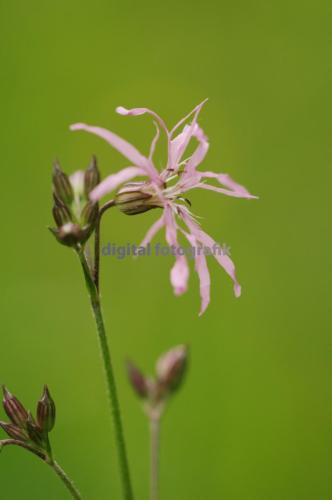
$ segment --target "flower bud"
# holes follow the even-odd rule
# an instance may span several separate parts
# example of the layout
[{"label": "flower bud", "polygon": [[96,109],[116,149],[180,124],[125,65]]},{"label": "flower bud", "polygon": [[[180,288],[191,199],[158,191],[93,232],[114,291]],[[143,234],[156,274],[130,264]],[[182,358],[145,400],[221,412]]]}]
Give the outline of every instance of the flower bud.
[{"label": "flower bud", "polygon": [[27,433],[23,429],[18,427],[13,424],[8,423],[0,421],[0,427],[6,432],[8,436],[14,439],[21,441],[28,441],[29,437]]},{"label": "flower bud", "polygon": [[82,223],[85,225],[94,225],[97,220],[99,212],[99,209],[98,204],[93,202],[89,201],[85,206],[82,211],[81,215]]},{"label": "flower bud", "polygon": [[85,171],[77,171],[69,177],[62,172],[58,164],[54,168],[53,182],[54,198],[53,215],[57,228],[49,228],[52,233],[60,244],[72,247],[86,242],[94,230],[98,218],[99,210],[98,203],[94,203],[89,200],[89,192],[99,181],[100,177],[95,158],[90,165]]},{"label": "flower bud", "polygon": [[55,424],[56,413],[56,409],[55,404],[51,396],[47,386],[45,384],[43,394],[37,405],[37,421],[40,428],[43,432],[50,432],[53,428]]},{"label": "flower bud", "polygon": [[58,242],[66,246],[70,246],[71,247],[75,246],[79,243],[85,242],[88,238],[90,232],[85,232],[81,229],[79,225],[70,222],[64,225],[57,229],[48,227],[49,229],[53,235],[54,235]]},{"label": "flower bud", "polygon": [[149,184],[142,182],[137,183],[129,183],[119,190],[116,195],[114,200],[116,205],[125,215],[136,215],[158,207],[163,207],[158,197],[155,192]]},{"label": "flower bud", "polygon": [[74,196],[72,187],[68,177],[61,169],[59,164],[57,161],[54,163],[53,174],[53,185],[54,193],[59,200],[66,204],[71,204]]},{"label": "flower bud", "polygon": [[89,167],[85,170],[84,177],[84,184],[85,194],[88,199],[90,193],[100,182],[100,174],[99,170],[97,166],[97,161],[95,156],[93,156]]},{"label": "flower bud", "polygon": [[36,423],[31,413],[29,412],[28,416],[27,425],[27,432],[30,439],[33,442],[39,447],[43,447],[45,441],[44,440],[44,436],[42,431],[38,425]]},{"label": "flower bud", "polygon": [[132,362],[128,361],[127,364],[127,371],[129,379],[130,382],[134,390],[138,396],[142,398],[146,398],[148,395],[148,386],[147,381],[144,376],[141,372]]},{"label": "flower bud", "polygon": [[172,349],[160,357],[157,362],[156,369],[157,378],[159,383],[166,389],[170,391],[174,391],[179,388],[183,380],[184,376],[187,366],[187,355],[188,355],[186,346],[181,345]]},{"label": "flower bud", "polygon": [[60,227],[67,223],[71,221],[71,214],[67,206],[62,203],[59,199],[54,196],[54,200],[55,202],[52,210],[54,219],[58,227]]},{"label": "flower bud", "polygon": [[23,427],[24,429],[28,417],[28,413],[20,401],[14,396],[9,392],[5,386],[3,386],[3,392],[4,396],[3,401],[3,405],[6,413],[13,424],[19,427]]}]

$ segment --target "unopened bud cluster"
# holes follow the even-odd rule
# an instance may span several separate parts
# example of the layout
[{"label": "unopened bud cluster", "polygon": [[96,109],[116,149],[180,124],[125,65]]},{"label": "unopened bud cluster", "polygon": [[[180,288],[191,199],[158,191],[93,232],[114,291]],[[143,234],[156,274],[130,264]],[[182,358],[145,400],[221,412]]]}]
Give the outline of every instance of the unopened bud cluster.
[{"label": "unopened bud cluster", "polygon": [[97,185],[100,181],[100,176],[95,157],[93,157],[91,164],[85,171],[78,171],[68,177],[61,169],[58,163],[55,163],[53,173],[53,196],[54,200],[53,215],[57,228],[49,228],[58,241],[63,244],[69,246],[74,246],[85,243],[93,231],[98,217],[98,203],[92,202],[89,198],[89,194]]},{"label": "unopened bud cluster", "polygon": [[56,411],[55,404],[46,385],[41,398],[37,403],[36,418],[30,412],[26,410],[22,403],[3,386],[3,407],[10,421],[9,423],[0,421],[0,425],[9,437],[23,444],[26,444],[35,449],[44,452],[46,456],[50,457],[51,451],[48,435],[55,425]]},{"label": "unopened bud cluster", "polygon": [[131,362],[127,362],[127,369],[129,380],[135,392],[144,402],[144,406],[149,416],[155,415],[160,416],[168,399],[175,391],[179,389],[184,379],[188,361],[188,351],[186,346],[180,345],[170,350],[161,356],[157,361],[155,369],[155,377],[147,377]]}]

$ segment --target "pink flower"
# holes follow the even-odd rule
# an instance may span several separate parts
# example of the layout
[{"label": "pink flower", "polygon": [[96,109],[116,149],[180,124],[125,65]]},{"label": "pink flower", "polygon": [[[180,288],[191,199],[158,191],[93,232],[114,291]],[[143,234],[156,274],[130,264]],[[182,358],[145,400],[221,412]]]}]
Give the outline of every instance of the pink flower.
[{"label": "pink flower", "polygon": [[[129,160],[131,165],[108,177],[97,186],[90,195],[92,200],[96,201],[106,194],[116,189],[122,184],[138,176],[144,176],[149,179],[144,182],[125,184],[115,196],[119,206],[126,214],[136,214],[157,207],[164,209],[161,217],[151,226],[142,242],[142,246],[147,245],[160,229],[165,228],[167,242],[172,248],[179,249],[178,234],[182,233],[193,248],[198,249],[202,247],[216,248],[216,243],[208,234],[203,231],[186,205],[185,193],[195,188],[209,190],[239,198],[257,198],[248,192],[246,188],[238,184],[227,174],[197,171],[197,168],[206,156],[209,146],[208,140],[197,122],[198,117],[205,100],[169,131],[164,121],[154,112],[146,108],[136,108],[128,110],[122,107],[117,107],[118,114],[135,116],[148,113],[155,119],[156,134],[151,143],[149,155],[144,157],[133,145],[111,132],[102,128],[79,123],[71,126],[71,130],[84,130],[103,138]],[[195,267],[200,283],[201,306],[200,315],[206,310],[210,300],[210,277],[205,252],[195,251]],[[186,291],[189,274],[187,258],[180,252],[175,252],[175,263],[171,270],[170,278],[175,294],[180,295]],[[166,167],[159,173],[153,162],[153,157],[161,129],[165,132],[167,139],[168,157]],[[213,252],[214,257],[232,279],[236,297],[240,296],[241,288],[236,278],[234,264],[228,255],[218,252]],[[184,159],[185,152],[192,138],[196,140],[197,144],[196,148],[189,158]],[[215,179],[221,186],[217,186],[205,183],[209,179]],[[178,131],[183,126],[182,131]]]}]

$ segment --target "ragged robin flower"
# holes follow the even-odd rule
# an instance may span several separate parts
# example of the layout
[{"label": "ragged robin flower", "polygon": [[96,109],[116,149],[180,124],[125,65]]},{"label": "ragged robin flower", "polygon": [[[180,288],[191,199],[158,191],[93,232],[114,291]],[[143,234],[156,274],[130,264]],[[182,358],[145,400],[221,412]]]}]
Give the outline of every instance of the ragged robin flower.
[{"label": "ragged robin flower", "polygon": [[[171,247],[179,249],[178,233],[182,233],[193,248],[215,247],[216,243],[201,227],[188,207],[187,193],[195,188],[213,191],[232,197],[249,199],[257,197],[250,194],[246,188],[238,184],[227,174],[203,171],[197,169],[206,156],[209,146],[207,137],[197,122],[198,117],[205,100],[170,130],[166,126],[165,122],[154,112],[146,108],[126,109],[118,106],[117,112],[122,115],[142,115],[146,113],[154,118],[157,131],[151,145],[148,157],[141,154],[134,146],[110,131],[99,127],[78,123],[71,126],[71,130],[83,130],[94,134],[104,139],[130,161],[130,166],[106,178],[90,193],[90,199],[95,202],[108,193],[118,189],[115,196],[115,203],[125,214],[132,215],[138,214],[154,208],[162,208],[162,215],[151,227],[140,245],[146,246],[161,229],[165,228],[167,242]],[[210,277],[205,254],[198,251],[195,255],[195,268],[200,280],[201,314],[206,310],[210,300]],[[170,278],[175,294],[180,295],[186,291],[189,274],[187,257],[179,252],[175,252],[176,261],[171,270]],[[161,128],[167,136],[167,161],[164,169],[160,173],[152,162]],[[213,255],[233,281],[234,292],[237,297],[241,294],[241,288],[236,278],[235,267],[229,255],[215,251]],[[185,151],[193,138],[198,145],[192,154],[185,159]],[[127,182],[139,176],[146,177],[142,182]],[[221,186],[209,184],[206,180],[216,180]]]}]

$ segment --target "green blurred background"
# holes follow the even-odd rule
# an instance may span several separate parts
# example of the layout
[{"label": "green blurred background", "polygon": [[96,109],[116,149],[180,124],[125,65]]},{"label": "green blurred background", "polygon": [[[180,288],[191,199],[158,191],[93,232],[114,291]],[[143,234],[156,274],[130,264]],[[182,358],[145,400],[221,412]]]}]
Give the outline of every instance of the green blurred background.
[{"label": "green blurred background", "polygon": [[[175,299],[168,279],[172,258],[117,261],[109,257],[102,260],[103,300],[121,398],[136,499],[148,498],[148,425],[126,380],[123,363],[128,355],[150,373],[157,355],[172,346],[186,341],[191,347],[191,369],[182,392],[174,399],[164,421],[161,456],[161,500],[326,500],[332,498],[331,472],[331,411],[330,247],[331,123],[331,2],[246,0],[193,2],[113,1],[1,1],[1,234],[1,346],[0,379],[32,409],[45,381],[49,384],[57,403],[59,421],[51,437],[56,457],[75,480],[87,500],[120,499],[120,486],[96,335],[79,266],[72,251],[57,244],[45,227],[51,223],[51,161],[58,156],[67,172],[87,166],[91,154],[96,152],[104,176],[128,163],[100,139],[68,130],[69,123],[84,121],[108,127],[146,151],[154,129],[148,117],[126,118],[114,114],[115,106],[148,106],[160,113],[171,126],[205,97],[211,98],[200,118],[211,141],[211,150],[202,168],[227,172],[261,198],[257,201],[237,200],[209,192],[195,192],[191,197],[194,211],[204,217],[204,227],[216,240],[230,244],[244,294],[235,300],[229,278],[211,259],[212,302],[204,317],[198,318],[199,294],[196,276],[192,273],[189,292]],[[1,499],[67,499],[67,493],[50,469],[22,450],[6,448],[0,457]],[[114,210],[104,219],[103,242],[138,242],[157,214],[153,211],[137,217],[126,217]]]}]

